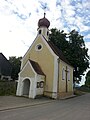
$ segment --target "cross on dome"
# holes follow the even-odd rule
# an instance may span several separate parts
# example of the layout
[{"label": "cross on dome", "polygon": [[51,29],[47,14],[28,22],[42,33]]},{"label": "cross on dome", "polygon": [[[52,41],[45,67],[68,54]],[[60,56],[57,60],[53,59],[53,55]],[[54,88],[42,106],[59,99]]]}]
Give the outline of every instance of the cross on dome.
[{"label": "cross on dome", "polygon": [[46,14],[44,11],[44,19]]}]

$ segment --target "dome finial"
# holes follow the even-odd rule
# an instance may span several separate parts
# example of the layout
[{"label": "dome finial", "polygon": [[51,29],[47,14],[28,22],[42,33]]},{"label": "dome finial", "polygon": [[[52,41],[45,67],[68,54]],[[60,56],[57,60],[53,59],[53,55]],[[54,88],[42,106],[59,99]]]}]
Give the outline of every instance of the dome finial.
[{"label": "dome finial", "polygon": [[44,19],[46,14],[44,11]]}]

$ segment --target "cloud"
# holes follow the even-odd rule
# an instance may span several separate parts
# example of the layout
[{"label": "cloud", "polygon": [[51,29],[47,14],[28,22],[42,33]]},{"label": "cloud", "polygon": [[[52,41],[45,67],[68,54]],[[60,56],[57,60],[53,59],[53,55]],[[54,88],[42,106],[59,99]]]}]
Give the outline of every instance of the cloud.
[{"label": "cloud", "polygon": [[62,12],[61,17],[63,20],[61,20],[61,22],[63,26],[62,28],[64,29],[65,28],[69,28],[66,30],[72,31],[70,30],[74,29],[78,30],[81,34],[85,36],[85,38],[87,38],[86,35],[88,35],[83,33],[88,32],[89,35],[90,33],[90,11],[89,13],[90,9],[90,2],[86,0],[68,0],[66,3],[66,0],[64,0],[57,6],[61,7],[62,11],[61,9]]},{"label": "cloud", "polygon": [[45,2],[39,1],[40,5],[41,8],[46,11],[46,10],[49,11],[49,8],[47,3]]},{"label": "cloud", "polygon": [[89,34],[84,37],[90,39],[90,34]]}]

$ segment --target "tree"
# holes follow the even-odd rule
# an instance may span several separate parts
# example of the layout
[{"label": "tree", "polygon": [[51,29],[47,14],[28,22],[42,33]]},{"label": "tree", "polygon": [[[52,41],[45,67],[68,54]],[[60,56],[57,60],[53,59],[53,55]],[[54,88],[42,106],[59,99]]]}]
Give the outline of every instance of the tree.
[{"label": "tree", "polygon": [[83,41],[83,36],[80,35],[77,31],[73,30],[69,33],[69,51],[68,51],[70,54],[68,58],[68,59],[73,66],[74,68],[74,77],[79,78],[77,79],[81,80],[81,75],[83,75],[83,73],[87,70],[85,69],[89,68],[89,61],[88,50],[85,46],[84,39]]},{"label": "tree", "polygon": [[75,81],[74,82],[76,81],[74,80],[79,81],[81,80],[81,74],[82,76],[85,70],[86,72],[86,70],[89,66],[89,61],[88,50],[85,46],[84,39],[83,41],[83,36],[80,35],[77,31],[73,30],[68,34],[64,33],[64,31],[62,31],[55,29],[51,29],[50,39],[58,48],[62,50],[63,53],[67,59],[71,64],[74,68],[74,78],[77,78],[73,80]]},{"label": "tree", "polygon": [[68,41],[66,41],[67,36],[66,35],[68,34],[64,33],[63,29],[62,31],[58,30],[55,28],[56,29],[51,29],[51,34],[49,35],[49,39],[60,49],[62,50],[64,54],[68,53],[66,52],[68,47]]},{"label": "tree", "polygon": [[88,71],[86,75],[85,87],[86,86],[90,88],[90,71]]},{"label": "tree", "polygon": [[15,58],[17,57],[15,56],[11,57],[9,57],[9,62],[11,63],[12,67],[11,79],[12,78],[14,80],[18,79],[18,74],[20,71],[21,61],[22,57]]}]

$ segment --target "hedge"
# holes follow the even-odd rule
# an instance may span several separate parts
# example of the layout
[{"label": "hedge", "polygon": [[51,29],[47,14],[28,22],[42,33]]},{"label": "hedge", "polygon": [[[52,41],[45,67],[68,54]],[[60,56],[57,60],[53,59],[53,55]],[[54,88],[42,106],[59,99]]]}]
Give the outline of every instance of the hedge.
[{"label": "hedge", "polygon": [[6,81],[0,80],[0,96],[9,95],[15,95],[16,91],[16,82],[14,81]]}]

